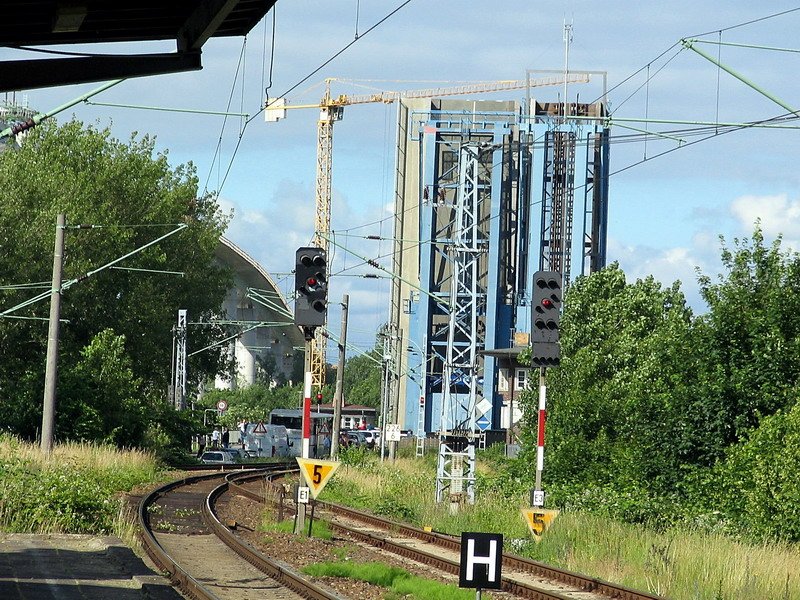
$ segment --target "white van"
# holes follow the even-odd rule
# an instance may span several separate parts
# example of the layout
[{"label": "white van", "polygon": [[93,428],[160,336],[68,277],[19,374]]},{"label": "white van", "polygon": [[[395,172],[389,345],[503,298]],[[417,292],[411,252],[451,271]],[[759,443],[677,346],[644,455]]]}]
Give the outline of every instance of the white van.
[{"label": "white van", "polygon": [[244,448],[248,456],[253,457],[284,457],[289,456],[289,443],[288,432],[284,426],[259,423],[248,423],[247,430],[244,441]]}]

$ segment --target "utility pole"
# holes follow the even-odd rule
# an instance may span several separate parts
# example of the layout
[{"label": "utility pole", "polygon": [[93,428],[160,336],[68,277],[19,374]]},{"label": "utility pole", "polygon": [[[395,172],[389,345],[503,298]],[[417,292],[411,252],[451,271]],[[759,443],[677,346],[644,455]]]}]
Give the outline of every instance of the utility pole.
[{"label": "utility pole", "polygon": [[382,361],[381,359],[382,369],[381,394],[380,441],[380,462],[384,461],[386,450],[386,433],[387,415],[389,403],[389,379],[390,367],[389,362],[391,355],[389,354],[391,341],[390,340],[391,335],[389,327],[386,325],[381,334],[383,340]]},{"label": "utility pole", "polygon": [[60,212],[57,217],[51,293],[51,303],[50,307],[44,395],[43,404],[41,449],[43,453],[48,454],[52,451],[54,432],[54,426],[56,407],[56,396],[58,361],[59,324],[61,308],[61,292],[64,248],[65,214]]},{"label": "utility pole", "polygon": [[[402,330],[392,326],[393,332],[391,349],[390,353],[391,359],[388,382],[389,382],[387,404],[390,421],[390,423],[395,424],[399,422],[399,401],[397,379],[398,366],[400,362],[400,345],[402,342]],[[389,441],[389,450],[388,448],[390,462],[394,462],[396,457],[397,441]],[[383,435],[385,435],[385,426],[384,431]]]},{"label": "utility pole", "polygon": [[333,421],[331,435],[331,458],[336,458],[338,454],[341,417],[342,408],[344,404],[343,399],[343,386],[346,351],[347,330],[348,324],[349,295],[344,293],[342,303],[341,328],[339,345],[338,346],[339,351],[337,371],[336,385],[333,403]]}]

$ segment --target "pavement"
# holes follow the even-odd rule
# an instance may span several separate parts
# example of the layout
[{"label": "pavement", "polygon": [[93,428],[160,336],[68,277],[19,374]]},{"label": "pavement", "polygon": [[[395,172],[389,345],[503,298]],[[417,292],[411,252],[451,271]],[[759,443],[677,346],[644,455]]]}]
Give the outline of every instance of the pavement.
[{"label": "pavement", "polygon": [[66,535],[0,534],[0,600],[141,600],[180,600],[184,597],[172,588],[169,581],[152,570],[117,538],[87,535]]}]

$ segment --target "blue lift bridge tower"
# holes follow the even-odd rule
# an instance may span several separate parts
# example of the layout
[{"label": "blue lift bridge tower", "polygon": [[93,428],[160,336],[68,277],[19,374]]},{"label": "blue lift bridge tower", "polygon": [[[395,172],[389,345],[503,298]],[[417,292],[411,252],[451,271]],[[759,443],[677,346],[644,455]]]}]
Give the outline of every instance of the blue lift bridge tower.
[{"label": "blue lift bridge tower", "polygon": [[[530,330],[530,281],[536,268],[560,271],[568,281],[573,253],[593,271],[604,267],[608,193],[608,130],[603,127],[604,103],[568,105],[569,114],[598,118],[589,125],[564,120],[564,103],[414,99],[399,104],[394,235],[395,239],[391,315],[387,336],[397,363],[389,394],[402,425],[416,431],[418,455],[423,452],[426,435],[438,434],[437,501],[474,502],[475,452],[488,430],[503,430],[513,425],[513,416],[499,388],[500,372],[496,358],[484,351],[513,347],[516,335]],[[573,249],[574,196],[578,188],[583,196],[583,239],[579,248]]]}]

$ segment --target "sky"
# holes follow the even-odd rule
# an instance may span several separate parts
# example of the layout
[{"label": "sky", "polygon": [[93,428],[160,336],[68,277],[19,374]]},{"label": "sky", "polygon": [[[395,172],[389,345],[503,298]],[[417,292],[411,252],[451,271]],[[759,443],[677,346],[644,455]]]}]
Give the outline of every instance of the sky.
[{"label": "sky", "polygon": [[[265,99],[286,96],[292,104],[315,104],[321,99],[325,77],[355,80],[332,83],[333,94],[452,86],[462,82],[525,79],[526,70],[565,68],[564,24],[570,24],[569,69],[608,72],[609,105],[615,118],[736,123],[773,119],[791,112],[679,43],[685,37],[707,41],[696,46],[791,108],[800,106],[800,84],[794,74],[800,64],[800,54],[717,44],[744,44],[793,49],[800,20],[800,6],[780,1],[758,3],[735,0],[692,0],[535,3],[523,0],[488,3],[471,0],[413,0],[373,29],[369,29],[402,4],[404,0],[278,0],[275,10],[245,38],[211,39],[203,49],[203,71],[128,80],[93,98],[92,102],[247,113],[250,119],[80,104],[58,116],[59,121],[75,118],[112,129],[114,136],[125,141],[133,132],[153,134],[174,165],[191,161],[196,166],[201,188],[218,193],[221,207],[233,216],[226,236],[262,264],[289,295],[295,248],[309,244],[313,233],[317,110],[299,108],[277,123],[266,123],[258,113]],[[697,269],[712,277],[719,273],[720,235],[728,241],[751,235],[758,219],[768,240],[781,234],[787,247],[800,249],[800,173],[796,167],[800,130],[741,128],[687,132],[693,125],[617,121],[612,128],[607,261],[618,261],[630,281],[652,275],[666,286],[678,279],[695,313],[706,310],[697,287]],[[337,243],[389,267],[396,111],[393,105],[367,104],[348,107],[334,134],[332,224]],[[361,348],[371,348],[378,328],[387,320],[389,281],[362,278],[361,259],[339,248],[334,252],[329,328],[337,335],[340,321],[337,304],[345,292],[350,296],[349,342]],[[18,92],[16,98],[41,111],[49,110],[100,85],[88,84]],[[131,52],[172,51],[174,43],[147,43],[102,50]],[[587,87],[570,86],[582,102],[593,102],[601,92],[597,77]],[[550,101],[559,99],[562,88],[542,88],[534,95]],[[0,61],[31,56],[18,50],[0,49]],[[522,100],[521,90],[482,98]],[[644,130],[672,131],[668,137],[643,136]],[[381,235],[382,241],[365,241],[364,235]],[[97,45],[67,48],[99,51]]]}]

